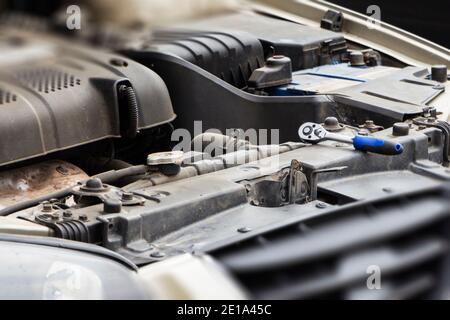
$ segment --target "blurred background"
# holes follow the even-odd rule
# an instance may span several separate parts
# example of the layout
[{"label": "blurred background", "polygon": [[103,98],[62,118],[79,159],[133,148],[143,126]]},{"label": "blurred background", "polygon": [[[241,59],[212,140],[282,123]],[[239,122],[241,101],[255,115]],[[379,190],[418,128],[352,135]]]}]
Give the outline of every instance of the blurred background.
[{"label": "blurred background", "polygon": [[447,9],[448,1],[434,0],[423,1],[391,0],[330,0],[328,1],[367,15],[366,10],[368,6],[375,4],[380,7],[382,20],[388,23],[401,28],[439,44],[448,48],[450,47],[450,33],[449,10]]},{"label": "blurred background", "polygon": [[[38,1],[24,0],[0,0],[4,6],[18,10],[46,16],[56,13],[63,5],[78,4],[89,7],[91,12],[95,13],[95,19],[113,19],[120,23],[129,24],[143,22],[142,16],[147,15],[148,19],[144,22],[152,21],[156,22],[181,18],[185,16],[193,17],[211,14],[228,6],[234,6],[235,0],[129,0],[125,1],[111,0],[81,1],[77,0],[42,0]],[[446,1],[437,0],[415,1],[399,0],[395,1],[387,0],[331,0],[329,1],[367,15],[366,10],[369,5],[378,5],[381,9],[382,20],[393,25],[401,28],[437,43],[448,48],[450,47],[450,26]],[[155,9],[159,9],[157,15],[154,15]],[[145,10],[145,8],[152,8],[152,10]]]}]

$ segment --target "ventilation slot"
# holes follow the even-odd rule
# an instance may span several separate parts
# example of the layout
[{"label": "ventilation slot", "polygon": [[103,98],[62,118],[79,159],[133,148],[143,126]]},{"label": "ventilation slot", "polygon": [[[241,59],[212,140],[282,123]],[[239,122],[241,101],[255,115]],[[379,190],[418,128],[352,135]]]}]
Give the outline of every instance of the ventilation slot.
[{"label": "ventilation slot", "polygon": [[81,85],[81,80],[73,75],[56,69],[44,68],[37,69],[23,70],[16,74],[16,78],[22,83],[40,92],[45,93],[49,93],[59,91],[73,87]]},{"label": "ventilation slot", "polygon": [[2,90],[4,89],[0,89],[0,105],[6,104],[9,103],[14,102],[17,100],[17,96],[14,94],[8,91]]}]

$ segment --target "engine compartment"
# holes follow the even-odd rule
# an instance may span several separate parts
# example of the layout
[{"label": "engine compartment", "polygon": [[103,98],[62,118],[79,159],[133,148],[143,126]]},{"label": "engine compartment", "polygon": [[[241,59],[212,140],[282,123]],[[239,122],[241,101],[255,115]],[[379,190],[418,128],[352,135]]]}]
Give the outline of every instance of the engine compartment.
[{"label": "engine compartment", "polygon": [[[365,254],[389,267],[388,280],[398,289],[425,274],[437,274],[433,262],[446,260],[449,233],[439,227],[450,223],[448,200],[450,126],[447,121],[450,112],[446,66],[409,66],[375,50],[347,40],[341,32],[310,27],[252,12],[239,12],[143,31],[138,35],[111,44],[82,36],[72,41],[60,36],[60,26],[52,26],[38,39],[27,29],[4,28],[0,32],[0,191],[0,234],[49,237],[97,245],[115,252],[141,267],[185,254],[211,255],[255,298],[351,297],[359,288],[350,285],[361,275],[346,274],[344,284],[336,280],[343,265],[359,266]],[[312,121],[345,140],[360,136],[401,144],[403,153],[387,155],[357,150],[351,143],[330,140],[314,144],[299,140],[299,126]],[[433,284],[409,296],[426,297],[443,293]],[[410,259],[420,267],[412,273],[402,259]],[[431,248],[429,257],[413,255],[421,248]],[[384,255],[387,251],[400,253],[390,260]],[[321,287],[317,280],[323,276],[329,283]],[[327,241],[334,234],[336,241]]]}]

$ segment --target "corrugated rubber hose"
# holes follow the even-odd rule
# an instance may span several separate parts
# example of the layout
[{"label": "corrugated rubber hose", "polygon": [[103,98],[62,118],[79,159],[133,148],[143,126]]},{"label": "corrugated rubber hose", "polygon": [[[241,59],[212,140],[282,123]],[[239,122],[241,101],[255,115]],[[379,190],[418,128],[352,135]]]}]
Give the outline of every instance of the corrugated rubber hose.
[{"label": "corrugated rubber hose", "polygon": [[139,109],[136,95],[134,90],[131,86],[121,85],[119,91],[123,98],[126,102],[128,111],[128,123],[126,129],[126,134],[128,138],[132,138],[136,137],[138,131],[139,115]]}]

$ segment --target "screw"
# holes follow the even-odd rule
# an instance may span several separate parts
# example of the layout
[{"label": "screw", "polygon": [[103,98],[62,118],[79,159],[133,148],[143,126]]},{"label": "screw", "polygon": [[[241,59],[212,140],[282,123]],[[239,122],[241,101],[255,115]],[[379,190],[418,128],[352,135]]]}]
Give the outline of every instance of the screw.
[{"label": "screw", "polygon": [[82,214],[80,215],[79,216],[79,220],[84,222],[88,221],[88,218],[86,214]]},{"label": "screw", "polygon": [[353,66],[361,66],[365,65],[364,61],[364,57],[361,51],[355,51],[350,53],[350,65]]},{"label": "screw", "polygon": [[68,218],[72,217],[73,213],[72,215],[72,212],[67,210],[68,211],[65,211],[63,212],[63,216],[64,218]]},{"label": "screw", "polygon": [[85,184],[85,187],[89,189],[95,190],[102,189],[103,185],[102,181],[98,178],[92,178],[88,180],[87,180]]},{"label": "screw", "polygon": [[247,233],[251,231],[252,231],[252,229],[248,227],[242,227],[236,230],[240,233]]},{"label": "screw", "polygon": [[330,127],[338,126],[339,124],[338,119],[335,117],[327,117],[324,121],[324,125],[327,126],[332,126]]},{"label": "screw", "polygon": [[59,213],[57,212],[56,212],[52,214],[52,219],[54,220],[58,220],[60,217]]},{"label": "screw", "polygon": [[381,190],[387,193],[389,193],[393,192],[392,188],[386,187]]},{"label": "screw", "polygon": [[133,193],[129,192],[123,192],[122,195],[122,200],[124,201],[128,201],[133,200],[134,196]]},{"label": "screw", "polygon": [[323,209],[327,207],[327,204],[326,204],[322,202],[318,202],[315,206],[317,207],[315,208]]},{"label": "screw", "polygon": [[51,212],[53,209],[53,207],[51,203],[47,201],[46,201],[42,203],[42,210],[40,211],[45,212]]}]

